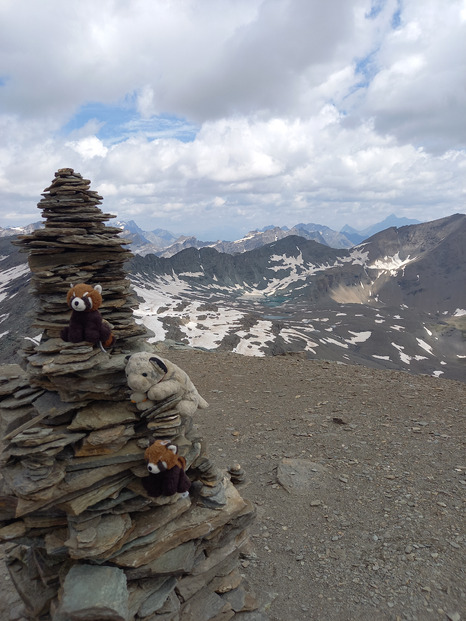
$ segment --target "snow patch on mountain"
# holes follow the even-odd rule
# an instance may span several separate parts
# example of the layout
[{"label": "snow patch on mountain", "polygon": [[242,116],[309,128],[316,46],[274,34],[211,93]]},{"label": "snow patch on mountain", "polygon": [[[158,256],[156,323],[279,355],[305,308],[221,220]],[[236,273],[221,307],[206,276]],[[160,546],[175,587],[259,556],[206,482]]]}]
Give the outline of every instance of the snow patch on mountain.
[{"label": "snow patch on mountain", "polygon": [[19,265],[6,270],[0,271],[0,302],[4,300],[7,296],[14,297],[17,293],[9,294],[6,290],[11,284],[12,281],[25,275],[29,273],[29,268],[27,264],[22,264],[24,265]]},{"label": "snow patch on mountain", "polygon": [[372,333],[371,331],[366,331],[357,333],[357,332],[348,331],[350,332],[348,333],[353,335],[353,337],[351,338],[346,340],[346,342],[350,344],[354,344],[361,343],[367,341],[370,337]]},{"label": "snow patch on mountain", "polygon": [[219,308],[217,312],[211,312],[204,315],[199,310],[200,303],[195,302],[184,309],[181,314],[182,323],[180,326],[180,330],[185,336],[190,346],[200,347],[208,349],[214,349],[219,346],[224,337],[228,335],[232,326],[237,325],[244,315],[232,309]]},{"label": "snow patch on mountain", "polygon": [[305,331],[294,328],[284,328],[280,331],[280,335],[286,343],[295,343],[297,342],[302,344],[304,341],[303,350],[308,351],[316,355],[316,348],[320,345],[311,338],[306,335]]},{"label": "snow patch on mountain", "polygon": [[368,260],[369,252],[362,249],[365,244],[362,244],[352,249],[347,257],[342,257],[341,260],[343,262],[351,262],[356,265],[366,266]]},{"label": "snow patch on mountain", "polygon": [[416,338],[416,340],[421,348],[428,352],[431,355],[433,355],[432,347],[427,343],[421,339],[420,338]]},{"label": "snow patch on mountain", "polygon": [[395,343],[391,343],[393,347],[398,350],[400,358],[404,363],[409,365],[411,363],[412,357],[404,353],[404,346],[399,345]]},{"label": "snow patch on mountain", "polygon": [[394,276],[407,265],[412,262],[416,260],[416,257],[411,258],[409,254],[406,259],[400,259],[399,252],[392,256],[386,256],[382,258],[378,259],[371,264],[366,267],[377,270],[381,272],[388,272],[392,276]]},{"label": "snow patch on mountain", "polygon": [[271,321],[259,320],[248,330],[242,330],[236,331],[236,335],[243,339],[233,350],[233,352],[244,355],[253,356],[264,357],[265,353],[262,348],[266,345],[267,342],[271,343],[274,339],[272,329],[273,325]]},{"label": "snow patch on mountain", "polygon": [[210,349],[215,349],[226,335],[230,333],[232,326],[239,324],[244,314],[234,309],[222,307],[218,307],[217,311],[203,311],[201,302],[197,301],[186,302],[186,298],[180,305],[180,294],[191,292],[189,285],[174,274],[173,276],[157,278],[157,282],[149,285],[140,276],[133,286],[137,294],[145,300],[134,312],[136,318],[155,334],[148,342],[164,340],[167,334],[167,330],[164,326],[164,320],[177,321],[180,329],[190,345]]},{"label": "snow patch on mountain", "polygon": [[343,348],[348,348],[349,346],[347,342],[338,341],[338,340],[329,337],[327,338],[321,339],[321,342],[326,343],[333,344]]}]

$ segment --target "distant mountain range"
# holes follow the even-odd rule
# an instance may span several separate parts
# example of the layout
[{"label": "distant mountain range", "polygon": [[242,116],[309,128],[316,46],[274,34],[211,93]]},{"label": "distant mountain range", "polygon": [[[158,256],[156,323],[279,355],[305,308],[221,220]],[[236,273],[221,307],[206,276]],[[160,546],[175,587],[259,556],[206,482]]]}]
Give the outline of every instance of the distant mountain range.
[{"label": "distant mountain range", "polygon": [[341,233],[353,242],[354,245],[358,244],[377,233],[386,229],[394,227],[398,228],[414,224],[420,224],[419,220],[410,219],[403,217],[400,218],[393,214],[391,214],[382,221],[359,231],[346,224],[341,230]]},{"label": "distant mountain range", "polygon": [[14,236],[19,235],[29,234],[35,230],[43,227],[43,222],[34,223],[24,226],[10,227],[4,228],[0,227],[0,238],[5,237],[10,237]]},{"label": "distant mountain range", "polygon": [[185,236],[177,237],[168,231],[158,229],[151,232],[144,231],[133,221],[117,223],[122,229],[122,236],[132,241],[132,251],[140,255],[154,254],[158,256],[168,258],[187,248],[198,248],[209,247],[223,253],[234,254],[245,252],[287,237],[295,235],[335,248],[349,248],[359,243],[368,237],[387,228],[419,223],[417,220],[410,220],[392,215],[383,221],[368,228],[363,231],[358,231],[347,225],[339,233],[324,225],[309,223],[300,223],[290,228],[270,225],[258,230],[251,231],[242,238],[234,241],[201,241],[193,236]]},{"label": "distant mountain range", "polygon": [[[309,223],[299,223],[291,228],[269,225],[259,230],[250,231],[244,237],[234,241],[200,241],[196,237],[187,235],[177,236],[169,231],[162,229],[156,229],[152,231],[146,231],[142,229],[132,220],[127,222],[119,221],[115,225],[120,227],[122,231],[121,236],[131,241],[131,249],[134,253],[142,255],[153,254],[162,257],[170,257],[187,248],[192,247],[196,248],[211,247],[222,253],[235,254],[247,251],[278,240],[288,236],[296,235],[335,248],[350,248],[376,233],[389,227],[397,227],[419,223],[417,220],[410,220],[406,218],[399,218],[392,214],[383,221],[360,231],[346,225],[339,233],[324,225]],[[23,227],[0,228],[0,238],[30,233],[34,230],[43,226],[43,222],[37,222]]]},{"label": "distant mountain range", "polygon": [[137,312],[141,320],[154,331],[156,341],[167,338],[197,346],[254,355],[274,355],[289,352],[303,352],[306,356],[461,379],[465,379],[466,290],[464,286],[466,216],[459,214],[438,221],[383,230],[352,249],[334,249],[314,241],[291,235],[255,249],[234,255],[219,252],[210,247],[186,249],[168,259],[151,255],[134,257],[129,265],[137,294],[144,300]]},{"label": "distant mountain range", "polygon": [[[457,214],[437,221],[382,230],[352,248],[332,248],[314,240],[291,234],[279,238],[275,226],[264,231],[262,241],[271,235],[273,240],[251,250],[234,253],[220,252],[211,246],[187,248],[170,257],[136,254],[128,264],[129,274],[140,300],[136,315],[154,334],[153,341],[169,339],[193,346],[259,356],[299,353],[308,357],[440,376],[453,379],[466,379],[466,291],[464,280],[466,257],[466,215]],[[26,295],[29,277],[25,255],[20,255],[9,239],[0,239],[0,343],[4,360],[18,349],[17,336],[36,336],[23,313],[34,308],[34,297]],[[162,239],[166,232],[153,231]]]}]

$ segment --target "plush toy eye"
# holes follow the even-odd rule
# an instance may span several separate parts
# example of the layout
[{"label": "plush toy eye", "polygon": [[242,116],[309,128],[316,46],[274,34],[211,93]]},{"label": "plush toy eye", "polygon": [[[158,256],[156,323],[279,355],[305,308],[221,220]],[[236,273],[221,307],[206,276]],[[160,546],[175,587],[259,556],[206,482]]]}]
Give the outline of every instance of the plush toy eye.
[{"label": "plush toy eye", "polygon": [[148,374],[145,372],[143,373],[142,374],[143,377],[147,377]]}]

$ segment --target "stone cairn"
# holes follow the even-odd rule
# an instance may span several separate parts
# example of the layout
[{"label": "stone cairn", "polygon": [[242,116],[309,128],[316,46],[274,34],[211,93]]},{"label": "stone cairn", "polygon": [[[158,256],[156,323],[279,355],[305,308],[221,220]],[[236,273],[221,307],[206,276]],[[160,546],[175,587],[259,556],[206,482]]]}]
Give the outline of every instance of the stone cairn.
[{"label": "stone cairn", "polygon": [[[205,445],[191,417],[175,413],[176,403],[159,403],[150,410],[140,413],[130,401],[124,370],[126,355],[139,351],[151,351],[145,328],[134,321],[132,311],[136,303],[123,264],[131,256],[117,228],[104,225],[111,216],[100,211],[101,196],[90,190],[90,182],[68,168],[59,170],[38,205],[45,220],[45,227],[18,239],[17,244],[30,254],[31,284],[38,303],[34,325],[43,332],[39,343],[30,342],[23,349],[24,364],[0,366],[0,409],[2,437],[3,488],[0,492],[0,541],[7,542],[6,561],[13,583],[25,604],[30,618],[58,621],[79,620],[227,621],[239,613],[243,620],[257,605],[240,572],[240,555],[250,553],[248,527],[255,517],[252,504],[241,497],[233,483],[242,479],[239,465],[229,473],[220,472],[208,459]],[[118,340],[108,353],[87,343],[65,343],[58,335],[70,318],[65,296],[70,285],[84,282],[103,285],[103,304],[99,309]],[[140,480],[147,475],[143,450],[157,438],[173,441],[187,461],[187,473],[193,482],[190,496],[149,498]]]}]

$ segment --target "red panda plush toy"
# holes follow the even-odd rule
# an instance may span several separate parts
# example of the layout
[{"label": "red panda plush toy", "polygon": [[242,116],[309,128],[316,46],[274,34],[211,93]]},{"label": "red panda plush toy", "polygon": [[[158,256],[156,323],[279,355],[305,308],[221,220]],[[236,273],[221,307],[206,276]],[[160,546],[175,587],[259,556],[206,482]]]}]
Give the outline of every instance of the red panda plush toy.
[{"label": "red panda plush toy", "polygon": [[188,496],[191,482],[185,473],[186,462],[185,458],[177,454],[178,450],[177,446],[166,440],[157,440],[146,449],[144,454],[147,464],[147,468],[150,474],[142,479],[142,483],[147,493],[152,497],[165,496],[171,496],[179,492],[186,497]]},{"label": "red panda plush toy", "polygon": [[62,330],[61,337],[64,341],[75,343],[84,341],[89,342],[95,345],[100,342],[104,348],[110,347],[114,343],[115,339],[108,324],[103,319],[98,309],[102,302],[102,287],[99,285],[94,286],[86,284],[80,284],[75,286],[71,285],[67,295],[67,302],[72,311],[69,325]]}]

